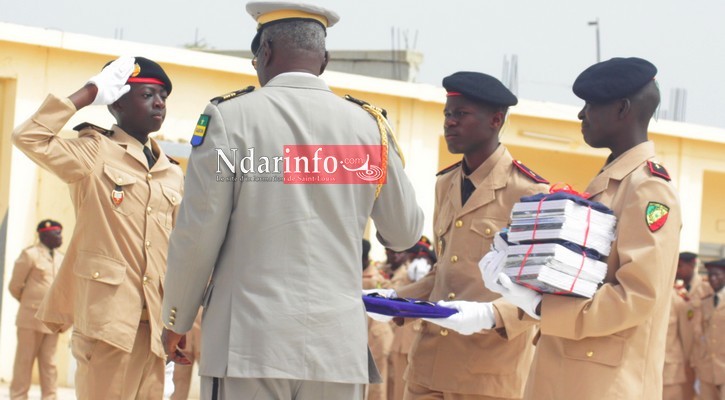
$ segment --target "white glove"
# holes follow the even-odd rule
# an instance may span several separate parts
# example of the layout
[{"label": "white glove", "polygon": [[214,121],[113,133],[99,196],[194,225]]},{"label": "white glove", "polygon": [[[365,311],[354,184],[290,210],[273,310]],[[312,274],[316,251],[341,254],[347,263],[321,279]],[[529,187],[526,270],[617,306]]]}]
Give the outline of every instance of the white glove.
[{"label": "white glove", "polygon": [[424,258],[417,258],[410,263],[407,268],[407,272],[408,276],[411,281],[415,282],[424,276],[430,271],[431,267],[428,261]]},{"label": "white glove", "polygon": [[511,280],[505,273],[501,272],[498,276],[498,279],[503,290],[500,294],[509,302],[515,305],[533,318],[539,320],[540,316],[536,314],[536,309],[542,298],[541,294],[536,291],[513,282]]},{"label": "white glove", "polygon": [[92,104],[95,105],[107,105],[113,103],[125,94],[130,91],[130,86],[126,83],[134,70],[135,58],[128,56],[122,56],[108,65],[97,75],[90,78],[87,82],[94,84],[98,90],[97,94]]},{"label": "white glove", "polygon": [[366,312],[368,316],[372,319],[376,321],[382,322],[386,322],[386,323],[392,320],[394,318],[391,316],[389,316],[377,313],[370,312]]},{"label": "white glove", "polygon": [[394,289],[384,289],[380,288],[382,289],[363,289],[362,292],[363,295],[376,294],[389,299],[392,298],[398,298],[397,294]]},{"label": "white glove", "polygon": [[479,268],[481,272],[484,284],[490,291],[501,294],[504,289],[498,282],[498,276],[504,269],[508,246],[507,242],[500,237],[500,232],[495,235],[490,251],[483,257],[479,263]]},{"label": "white glove", "polygon": [[452,315],[446,318],[423,318],[423,320],[433,323],[445,328],[453,330],[463,335],[470,335],[474,333],[493,328],[495,324],[495,318],[492,303],[483,303],[464,301],[439,301],[436,305],[458,310],[458,313]]}]

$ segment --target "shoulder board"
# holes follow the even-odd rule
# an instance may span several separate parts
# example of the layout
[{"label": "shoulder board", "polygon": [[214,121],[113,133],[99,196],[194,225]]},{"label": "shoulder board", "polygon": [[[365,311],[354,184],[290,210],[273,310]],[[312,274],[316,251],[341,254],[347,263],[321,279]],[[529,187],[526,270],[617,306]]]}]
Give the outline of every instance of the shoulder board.
[{"label": "shoulder board", "polygon": [[362,106],[367,105],[377,109],[382,113],[383,117],[387,118],[387,111],[384,109],[375,106],[363,100],[357,99],[351,96],[346,94],[344,97],[345,99],[358,105],[362,107]]},{"label": "shoulder board", "polygon": [[549,181],[533,171],[518,160],[513,160],[513,164],[522,172],[536,182],[539,183],[549,184]]},{"label": "shoulder board", "polygon": [[248,86],[246,88],[227,93],[223,95],[212,98],[210,102],[216,105],[220,103],[231,99],[254,91],[255,87],[253,86]]},{"label": "shoulder board", "polygon": [[447,167],[436,173],[436,177],[437,176],[443,175],[459,167],[462,163],[462,161],[457,162]]},{"label": "shoulder board", "polygon": [[77,131],[81,131],[85,129],[91,129],[96,131],[106,136],[111,136],[115,133],[111,130],[109,130],[87,122],[84,122],[74,127],[73,130]]},{"label": "shoulder board", "polygon": [[668,181],[672,180],[669,174],[665,168],[660,164],[656,162],[651,161],[647,161],[647,165],[650,172],[653,176],[656,176]]},{"label": "shoulder board", "polygon": [[170,163],[174,164],[175,165],[180,165],[180,163],[178,161],[171,157],[167,155],[166,156]]}]

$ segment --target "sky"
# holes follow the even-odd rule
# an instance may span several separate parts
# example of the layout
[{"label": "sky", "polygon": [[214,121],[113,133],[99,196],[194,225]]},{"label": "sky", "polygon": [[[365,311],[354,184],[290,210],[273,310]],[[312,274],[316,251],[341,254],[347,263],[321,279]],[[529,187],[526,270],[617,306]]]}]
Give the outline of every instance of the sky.
[{"label": "sky", "polygon": [[[595,2],[587,0],[511,0],[494,2],[485,0],[309,0],[314,3],[336,11],[341,17],[340,22],[328,30],[328,50],[390,50],[393,46],[393,32],[399,33],[400,40],[396,47],[420,51],[425,58],[415,81],[440,86],[442,78],[454,72],[464,70],[483,72],[502,79],[504,59],[518,58],[518,98],[581,106],[582,102],[571,93],[571,85],[579,73],[597,61],[596,27],[587,24],[598,19],[601,59],[636,56],[650,60],[659,68],[657,78],[662,94],[661,115],[671,111],[671,92],[678,87],[686,90],[685,122],[725,128],[725,80],[721,74],[725,71],[725,2],[721,0],[612,0]],[[0,21],[144,43],[176,47],[198,42],[217,50],[248,49],[257,26],[245,10],[246,0],[127,0],[114,2],[94,0],[0,0]]]}]

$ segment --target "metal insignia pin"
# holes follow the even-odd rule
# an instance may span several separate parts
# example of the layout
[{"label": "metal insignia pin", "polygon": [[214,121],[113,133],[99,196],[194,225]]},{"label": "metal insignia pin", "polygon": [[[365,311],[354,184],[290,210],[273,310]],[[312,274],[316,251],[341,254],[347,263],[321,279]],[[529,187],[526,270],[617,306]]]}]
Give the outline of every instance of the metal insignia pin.
[{"label": "metal insignia pin", "polygon": [[112,191],[111,198],[114,205],[118,207],[122,202],[124,199],[124,194],[123,189],[120,185],[116,185],[114,190]]}]

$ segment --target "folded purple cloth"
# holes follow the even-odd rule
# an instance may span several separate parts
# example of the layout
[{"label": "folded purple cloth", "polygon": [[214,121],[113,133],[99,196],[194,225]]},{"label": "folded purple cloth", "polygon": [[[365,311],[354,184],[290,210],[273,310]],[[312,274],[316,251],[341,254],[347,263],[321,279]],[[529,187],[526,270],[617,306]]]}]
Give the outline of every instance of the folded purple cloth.
[{"label": "folded purple cloth", "polygon": [[394,317],[417,318],[445,318],[458,312],[456,309],[441,307],[433,303],[416,299],[400,298],[389,299],[378,295],[373,294],[363,296],[363,301],[367,311],[375,313]]}]

